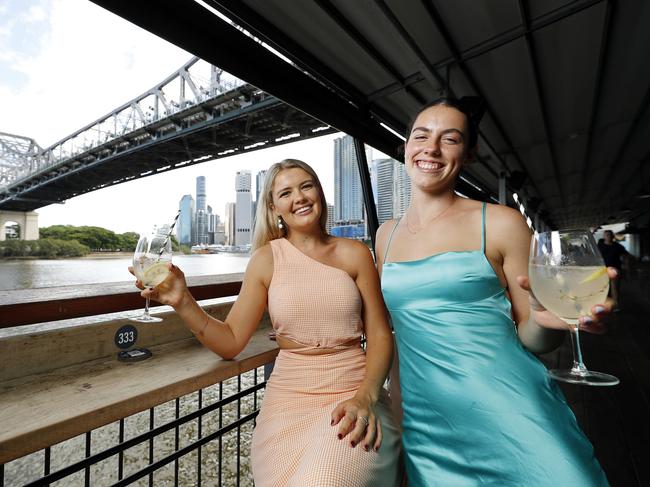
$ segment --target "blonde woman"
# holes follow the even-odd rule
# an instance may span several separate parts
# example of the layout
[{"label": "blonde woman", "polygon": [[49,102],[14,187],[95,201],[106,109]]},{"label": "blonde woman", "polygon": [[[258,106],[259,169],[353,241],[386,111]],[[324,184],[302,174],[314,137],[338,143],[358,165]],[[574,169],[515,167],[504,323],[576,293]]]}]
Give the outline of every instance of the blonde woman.
[{"label": "blonde woman", "polygon": [[[390,412],[383,385],[392,355],[392,341],[378,279],[370,251],[361,243],[328,235],[325,229],[327,207],[320,182],[311,167],[304,162],[288,159],[273,165],[267,172],[257,212],[253,254],[248,265],[240,293],[225,321],[220,321],[207,315],[189,293],[181,269],[171,265],[171,275],[157,288],[142,291],[142,295],[172,306],[204,345],[226,359],[235,357],[249,341],[267,305],[280,351],[265,392],[252,443],[252,467],[256,486],[393,486],[398,484],[399,435]],[[362,334],[366,337],[366,353],[360,345]]]}]

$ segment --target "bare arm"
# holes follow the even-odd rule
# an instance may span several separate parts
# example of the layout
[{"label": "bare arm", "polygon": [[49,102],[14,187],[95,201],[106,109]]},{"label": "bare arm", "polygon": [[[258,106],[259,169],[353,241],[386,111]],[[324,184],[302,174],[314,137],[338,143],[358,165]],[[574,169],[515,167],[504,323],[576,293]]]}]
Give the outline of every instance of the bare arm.
[{"label": "bare arm", "polygon": [[[379,449],[382,439],[381,422],[374,412],[374,405],[378,401],[382,387],[389,370],[393,352],[393,342],[379,285],[378,275],[370,252],[365,245],[355,242],[350,242],[350,257],[357,267],[357,275],[355,281],[359,290],[363,304],[362,317],[365,326],[366,344],[366,369],[364,378],[353,398],[338,405],[332,413],[332,421],[334,425],[340,422],[338,432],[340,439],[348,434],[351,447],[361,443],[364,449]],[[368,420],[367,426],[357,419],[362,417]]]},{"label": "bare arm", "polygon": [[[492,216],[488,228],[492,228],[494,234],[492,238],[497,240],[497,245],[503,258],[503,270],[512,302],[513,318],[517,324],[519,338],[525,347],[535,353],[545,353],[558,347],[564,339],[568,325],[554,314],[546,310],[535,298],[531,291],[528,276],[528,261],[531,232],[520,214],[515,210],[502,206],[490,205],[490,212]],[[609,298],[606,302],[592,307],[591,316],[581,318],[580,325],[582,330],[594,333],[602,333],[606,330],[602,320],[611,311],[612,303]],[[615,276],[615,270],[609,268],[610,276]]]},{"label": "bare arm", "polygon": [[543,353],[553,350],[563,342],[564,334],[558,328],[566,329],[566,325],[556,317],[544,309],[528,291],[528,279],[525,277],[525,282],[518,280],[518,277],[528,275],[528,263],[531,234],[530,230],[519,212],[508,207],[489,205],[490,220],[487,226],[491,231],[491,237],[495,242],[503,260],[502,267],[512,305],[513,318],[516,323],[519,337],[524,346],[535,353]]},{"label": "bare arm", "polygon": [[149,297],[163,304],[172,305],[186,325],[204,345],[225,359],[231,359],[242,351],[257,327],[266,306],[268,284],[272,275],[273,264],[270,246],[266,246],[254,253],[249,262],[238,298],[232,307],[224,322],[208,315],[197,303],[187,288],[182,270],[170,264],[171,274],[162,284],[152,290],[145,290],[141,293],[143,297]]}]

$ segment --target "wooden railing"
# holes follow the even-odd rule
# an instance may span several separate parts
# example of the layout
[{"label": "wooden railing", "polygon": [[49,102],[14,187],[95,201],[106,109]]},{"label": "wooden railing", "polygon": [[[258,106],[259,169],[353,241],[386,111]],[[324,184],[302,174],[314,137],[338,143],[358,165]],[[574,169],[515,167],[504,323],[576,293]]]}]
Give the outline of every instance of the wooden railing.
[{"label": "wooden railing", "polygon": [[[158,311],[164,322],[152,324],[130,323],[128,319],[111,317],[89,318],[100,314],[142,309],[143,301],[133,283],[36,290],[0,292],[0,320],[6,336],[0,338],[0,353],[3,363],[0,373],[0,468],[0,486],[13,481],[11,477],[16,459],[43,451],[44,455],[38,455],[40,474],[32,478],[37,484],[84,473],[86,485],[93,480],[93,470],[110,455],[119,455],[119,471],[115,471],[110,483],[127,484],[147,475],[153,480],[157,470],[172,462],[177,466],[173,482],[178,484],[178,461],[188,455],[195,455],[210,442],[222,442],[222,436],[232,430],[237,432],[237,478],[247,473],[240,472],[241,428],[249,435],[264,385],[264,379],[258,379],[258,369],[274,360],[277,353],[276,343],[268,339],[269,319],[265,316],[249,345],[233,360],[223,360],[200,344],[173,311]],[[149,409],[151,415],[169,401],[176,402],[176,419],[159,430],[176,430],[176,449],[162,461],[154,461],[153,444],[156,427],[141,435],[142,442],[150,444],[149,460],[136,472],[126,473],[123,458],[131,446],[133,434],[125,430],[126,419]],[[120,435],[118,445],[97,454],[98,446],[87,446],[85,460],[59,468],[50,464],[51,447],[83,434],[91,442],[91,430],[119,423]],[[217,387],[221,391],[223,382],[231,379],[242,385],[243,373],[255,376],[249,391],[237,386],[232,401],[224,397],[217,406],[201,406],[183,416],[179,411],[179,399]],[[231,276],[189,278],[191,292],[199,299],[235,296],[241,287],[241,274]],[[134,324],[138,331],[136,346],[149,348],[154,354],[149,360],[131,363],[119,362],[114,337],[124,324]],[[239,412],[228,425],[219,418],[219,430],[211,436],[201,435],[200,430],[210,413],[222,418],[222,408],[234,400]],[[199,436],[193,439],[192,447],[179,448],[178,431],[187,421],[199,423]],[[27,324],[88,316],[87,322],[68,328],[39,326],[36,331]],[[232,305],[231,301],[203,306],[211,315],[224,319]],[[241,413],[241,400],[255,405],[251,411]],[[203,465],[198,461],[196,475],[200,483]]]},{"label": "wooden railing", "polygon": [[[0,291],[0,328],[10,327],[119,312],[142,308],[144,302],[133,282],[129,282],[68,286],[63,287]],[[237,295],[241,287],[242,274],[228,274],[230,275],[192,277],[187,279],[192,294],[198,300]]]}]

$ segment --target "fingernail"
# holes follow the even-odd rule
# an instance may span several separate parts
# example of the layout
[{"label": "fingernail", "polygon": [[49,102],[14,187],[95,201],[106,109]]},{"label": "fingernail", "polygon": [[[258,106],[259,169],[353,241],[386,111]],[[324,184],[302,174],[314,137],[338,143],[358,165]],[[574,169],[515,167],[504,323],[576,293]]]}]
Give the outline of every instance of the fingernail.
[{"label": "fingernail", "polygon": [[364,444],[363,448],[367,453],[369,450],[369,448],[366,444],[365,446]]},{"label": "fingernail", "polygon": [[582,318],[582,324],[585,325],[593,323],[595,321],[590,317],[586,316]]},{"label": "fingernail", "polygon": [[353,441],[351,441],[351,446],[354,448],[356,445],[357,444]]},{"label": "fingernail", "polygon": [[333,419],[332,418],[330,425],[331,423],[331,427],[332,426],[335,424]]},{"label": "fingernail", "polygon": [[154,289],[155,288],[151,287],[147,289],[150,291],[153,291]]},{"label": "fingernail", "polygon": [[339,433],[338,435],[338,439],[341,440],[343,437],[343,435]]},{"label": "fingernail", "polygon": [[602,306],[599,305],[594,308],[596,313],[603,313],[605,310],[606,309]]},{"label": "fingernail", "polygon": [[374,450],[376,452],[380,451],[379,450],[379,447],[375,447]]}]

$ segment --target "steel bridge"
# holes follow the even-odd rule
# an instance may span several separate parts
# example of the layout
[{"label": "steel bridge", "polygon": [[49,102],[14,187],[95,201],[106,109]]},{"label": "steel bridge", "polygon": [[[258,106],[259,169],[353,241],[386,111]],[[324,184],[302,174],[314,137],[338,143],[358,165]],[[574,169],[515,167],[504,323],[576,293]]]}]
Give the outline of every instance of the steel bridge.
[{"label": "steel bridge", "polygon": [[231,76],[218,68],[194,57],[178,70],[151,89],[44,150],[30,138],[0,132],[0,210],[27,212],[54,203],[59,203],[78,195],[131,180],[214,159],[335,132],[334,128],[298,110],[255,87]]}]

